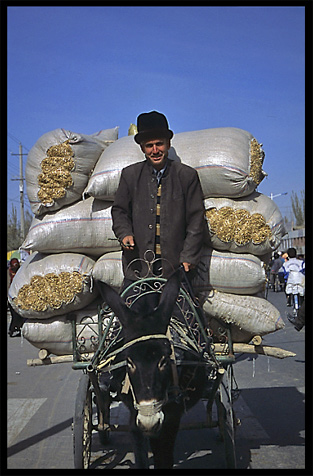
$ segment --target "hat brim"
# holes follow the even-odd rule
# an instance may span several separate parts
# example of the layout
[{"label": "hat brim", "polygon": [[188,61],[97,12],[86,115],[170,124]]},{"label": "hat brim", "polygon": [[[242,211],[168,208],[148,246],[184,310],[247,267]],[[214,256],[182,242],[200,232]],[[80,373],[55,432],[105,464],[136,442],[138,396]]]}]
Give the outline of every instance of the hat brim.
[{"label": "hat brim", "polygon": [[152,130],[144,131],[136,134],[134,137],[135,143],[139,144],[145,141],[161,138],[171,139],[173,136],[173,131],[172,131],[168,129],[154,129]]}]

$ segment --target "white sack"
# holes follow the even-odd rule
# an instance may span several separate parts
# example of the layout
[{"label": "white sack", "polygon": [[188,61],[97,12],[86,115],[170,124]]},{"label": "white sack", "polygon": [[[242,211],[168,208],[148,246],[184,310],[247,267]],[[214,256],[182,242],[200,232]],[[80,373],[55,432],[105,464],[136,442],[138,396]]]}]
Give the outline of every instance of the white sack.
[{"label": "white sack", "polygon": [[51,353],[57,355],[67,355],[73,353],[72,336],[72,324],[71,319],[75,320],[76,333],[81,351],[88,352],[94,352],[97,348],[99,343],[98,336],[98,307],[92,304],[83,309],[64,315],[42,320],[29,319],[22,325],[22,335],[26,340],[39,349],[45,349]]},{"label": "white sack", "polygon": [[[97,288],[93,286],[92,271],[95,262],[90,258],[81,254],[73,253],[63,253],[56,255],[46,255],[38,252],[33,252],[22,265],[15,276],[10,286],[8,293],[8,299],[12,306],[23,318],[40,319],[45,319],[83,308],[93,301],[99,295]],[[58,275],[62,272],[70,272],[68,273],[78,272],[83,278],[83,284],[81,292],[75,295],[71,302],[64,302],[60,304],[58,308],[47,306],[46,310],[42,311],[38,311],[31,309],[23,309],[14,302],[21,288],[25,285],[30,285],[31,279],[35,276],[40,276],[44,277],[50,273]]]},{"label": "white sack", "polygon": [[101,281],[113,287],[117,290],[121,287],[124,278],[122,266],[122,251],[118,251],[105,254],[98,259],[95,264],[92,271],[92,275],[95,280]]},{"label": "white sack", "polygon": [[[54,211],[68,204],[73,203],[81,198],[82,193],[87,184],[92,171],[103,150],[118,138],[118,127],[110,129],[103,130],[94,134],[89,135],[71,132],[60,128],[46,133],[42,135],[31,149],[28,155],[25,172],[26,188],[28,197],[32,211],[36,215],[40,215],[49,211]],[[69,188],[65,189],[65,195],[61,198],[54,198],[51,203],[44,204],[37,195],[40,188],[38,181],[38,176],[43,172],[41,166],[42,161],[47,157],[47,152],[50,147],[64,143],[65,141],[69,141],[73,154],[74,168],[70,173],[73,183]]]},{"label": "white sack", "polygon": [[[180,161],[195,168],[198,172],[205,197],[240,197],[250,195],[266,174],[262,169],[264,153],[261,147],[259,148],[260,164],[257,168],[259,178],[254,180],[251,175],[251,142],[254,138],[249,132],[236,128],[226,127],[179,133],[174,135],[169,152],[169,158]],[[144,156],[140,148],[135,142],[133,136],[126,136],[118,140],[102,153],[91,176],[84,193],[104,200],[113,200],[117,189],[122,168],[133,163],[144,160]]]},{"label": "white sack", "polygon": [[266,277],[263,262],[256,256],[249,254],[239,254],[214,250],[208,247],[204,247],[202,253],[201,259],[197,269],[197,273],[192,282],[192,286],[196,295],[213,288],[224,293],[228,293],[246,295],[252,295],[257,293],[264,289]]},{"label": "white sack", "polygon": [[47,213],[41,218],[34,217],[25,240],[21,246],[22,249],[31,250],[36,250],[45,253],[76,252],[98,257],[107,252],[120,249],[120,244],[113,233],[112,228],[111,208],[112,202],[107,202],[91,197],[63,208],[53,213]]},{"label": "white sack", "polygon": [[265,299],[257,296],[245,296],[223,293],[213,289],[206,298],[203,304],[203,310],[209,317],[218,319],[224,322],[232,324],[239,329],[252,336],[257,335],[262,336],[276,331],[280,329],[284,328],[284,323],[278,309]]},{"label": "white sack", "polygon": [[[237,243],[235,238],[229,241],[225,241],[216,233],[212,232],[208,218],[207,219],[210,240],[209,245],[218,250],[225,250],[237,253],[249,253],[260,256],[273,251],[277,249],[285,233],[286,233],[282,216],[280,211],[275,202],[268,197],[258,192],[254,192],[246,197],[232,199],[228,198],[207,198],[204,202],[206,210],[215,209],[218,211],[224,207],[229,207],[233,210],[245,210],[249,212],[252,217],[253,213],[262,215],[271,233],[271,237],[267,238],[263,242],[258,242],[258,234],[257,232],[255,242],[252,238],[248,243],[243,244]],[[242,224],[237,224],[239,232],[247,222],[242,220]]]},{"label": "white sack", "polygon": [[[257,256],[220,252],[208,248],[204,248],[203,253],[196,277],[192,281],[192,286],[196,294],[204,292],[214,288],[224,292],[243,294],[254,294],[262,290],[265,284],[265,272],[263,264]],[[122,252],[113,252],[101,256],[96,262],[93,268],[92,274],[94,279],[102,281],[118,289],[122,284],[123,280],[122,259]]]}]

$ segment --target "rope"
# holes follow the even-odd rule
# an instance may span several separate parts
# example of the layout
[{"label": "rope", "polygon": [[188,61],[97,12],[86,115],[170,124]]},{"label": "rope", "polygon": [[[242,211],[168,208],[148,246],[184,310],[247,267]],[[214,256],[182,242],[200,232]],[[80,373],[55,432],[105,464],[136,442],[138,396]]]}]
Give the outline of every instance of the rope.
[{"label": "rope", "polygon": [[121,347],[110,353],[106,360],[103,361],[98,364],[97,369],[100,369],[105,366],[109,362],[115,358],[117,354],[123,351],[136,343],[152,339],[160,339],[160,338],[169,340],[168,339],[168,337],[164,334],[155,334],[151,335],[147,335],[139,337],[130,341],[126,343]]}]

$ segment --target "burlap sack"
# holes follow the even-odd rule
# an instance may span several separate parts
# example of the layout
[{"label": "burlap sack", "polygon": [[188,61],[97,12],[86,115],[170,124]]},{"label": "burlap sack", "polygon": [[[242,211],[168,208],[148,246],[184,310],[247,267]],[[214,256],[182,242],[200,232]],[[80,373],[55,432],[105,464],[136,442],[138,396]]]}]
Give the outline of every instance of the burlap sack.
[{"label": "burlap sack", "polygon": [[[261,146],[249,132],[236,128],[226,127],[179,133],[175,134],[171,142],[172,146],[169,152],[169,159],[180,161],[195,168],[198,172],[205,197],[240,197],[250,195],[262,180],[266,174],[262,169],[264,154]],[[90,195],[105,200],[113,200],[117,189],[122,168],[133,163],[144,160],[144,156],[139,147],[134,141],[133,136],[127,136],[118,140],[102,153],[84,192],[85,196]]]},{"label": "burlap sack", "polygon": [[92,256],[96,258],[107,252],[120,249],[120,245],[112,231],[112,227],[111,208],[112,202],[107,202],[90,197],[89,198],[63,208],[53,213],[46,214],[41,218],[34,217],[30,228],[25,240],[21,246],[22,249],[29,250],[35,250],[46,253],[74,252]]},{"label": "burlap sack", "polygon": [[16,312],[24,318],[39,319],[45,319],[83,308],[93,301],[98,296],[98,289],[93,285],[92,270],[95,262],[90,258],[81,254],[73,253],[63,253],[56,255],[47,255],[37,252],[33,252],[27,259],[20,268],[14,278],[9,288],[8,297],[9,301]]},{"label": "burlap sack", "polygon": [[[196,294],[206,291],[214,288],[224,292],[242,294],[254,294],[262,290],[265,284],[265,272],[262,261],[257,257],[250,255],[221,252],[207,248],[204,248],[201,261],[197,269],[197,273],[192,281],[192,286]],[[121,252],[114,252],[102,255],[96,262],[93,268],[92,274],[94,278],[119,289],[123,281],[123,276]]]},{"label": "burlap sack", "polygon": [[88,182],[91,173],[103,150],[118,138],[118,127],[111,129],[104,130],[91,135],[76,133],[60,128],[42,135],[31,149],[28,155],[25,171],[26,189],[32,212],[36,215],[40,215],[50,211],[55,211],[66,205],[81,199],[81,195]]},{"label": "burlap sack", "polygon": [[203,310],[208,316],[209,323],[211,318],[218,319],[223,322],[230,323],[236,330],[237,336],[235,332],[236,342],[244,342],[242,337],[238,331],[242,331],[245,336],[245,342],[249,342],[249,336],[259,335],[262,336],[276,331],[280,329],[284,328],[284,323],[278,309],[265,299],[257,296],[246,296],[223,293],[213,289],[206,297],[203,304]]},{"label": "burlap sack", "polygon": [[283,219],[279,209],[273,200],[266,196],[258,192],[254,192],[248,196],[236,199],[224,198],[207,198],[205,201],[206,216],[209,233],[209,245],[218,250],[225,250],[237,253],[250,253],[254,255],[260,256],[273,251],[277,249],[285,233],[285,229]]},{"label": "burlap sack", "polygon": [[97,260],[94,266],[92,271],[92,275],[95,280],[101,281],[111,286],[117,290],[121,287],[124,278],[122,266],[122,251],[117,251],[104,254]]},{"label": "burlap sack", "polygon": [[22,336],[35,347],[39,349],[45,349],[49,352],[56,355],[68,355],[73,353],[72,319],[75,323],[79,347],[82,352],[94,352],[97,348],[99,344],[98,317],[98,307],[92,304],[83,309],[64,315],[42,320],[28,319],[24,324],[22,328]]},{"label": "burlap sack", "polygon": [[192,287],[197,295],[200,293],[213,289],[226,293],[245,295],[253,295],[263,290],[265,286],[266,275],[263,263],[258,257],[250,254],[241,254],[214,250],[208,247],[204,247],[199,265],[197,267],[197,272],[192,280]]}]

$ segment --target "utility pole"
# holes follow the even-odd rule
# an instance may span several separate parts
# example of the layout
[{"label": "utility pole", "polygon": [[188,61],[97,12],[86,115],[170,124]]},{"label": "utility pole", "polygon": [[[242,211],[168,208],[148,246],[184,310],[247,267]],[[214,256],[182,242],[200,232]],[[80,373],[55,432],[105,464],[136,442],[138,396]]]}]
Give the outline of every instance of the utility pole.
[{"label": "utility pole", "polygon": [[19,143],[19,154],[15,154],[11,153],[11,155],[18,155],[19,157],[19,161],[20,175],[19,179],[10,179],[13,180],[19,180],[20,182],[19,188],[20,194],[20,214],[21,230],[22,238],[24,241],[25,237],[25,230],[24,209],[24,185],[23,180],[24,182],[23,171],[23,155],[27,155],[28,154],[23,154],[22,149],[22,145],[23,144]]}]

